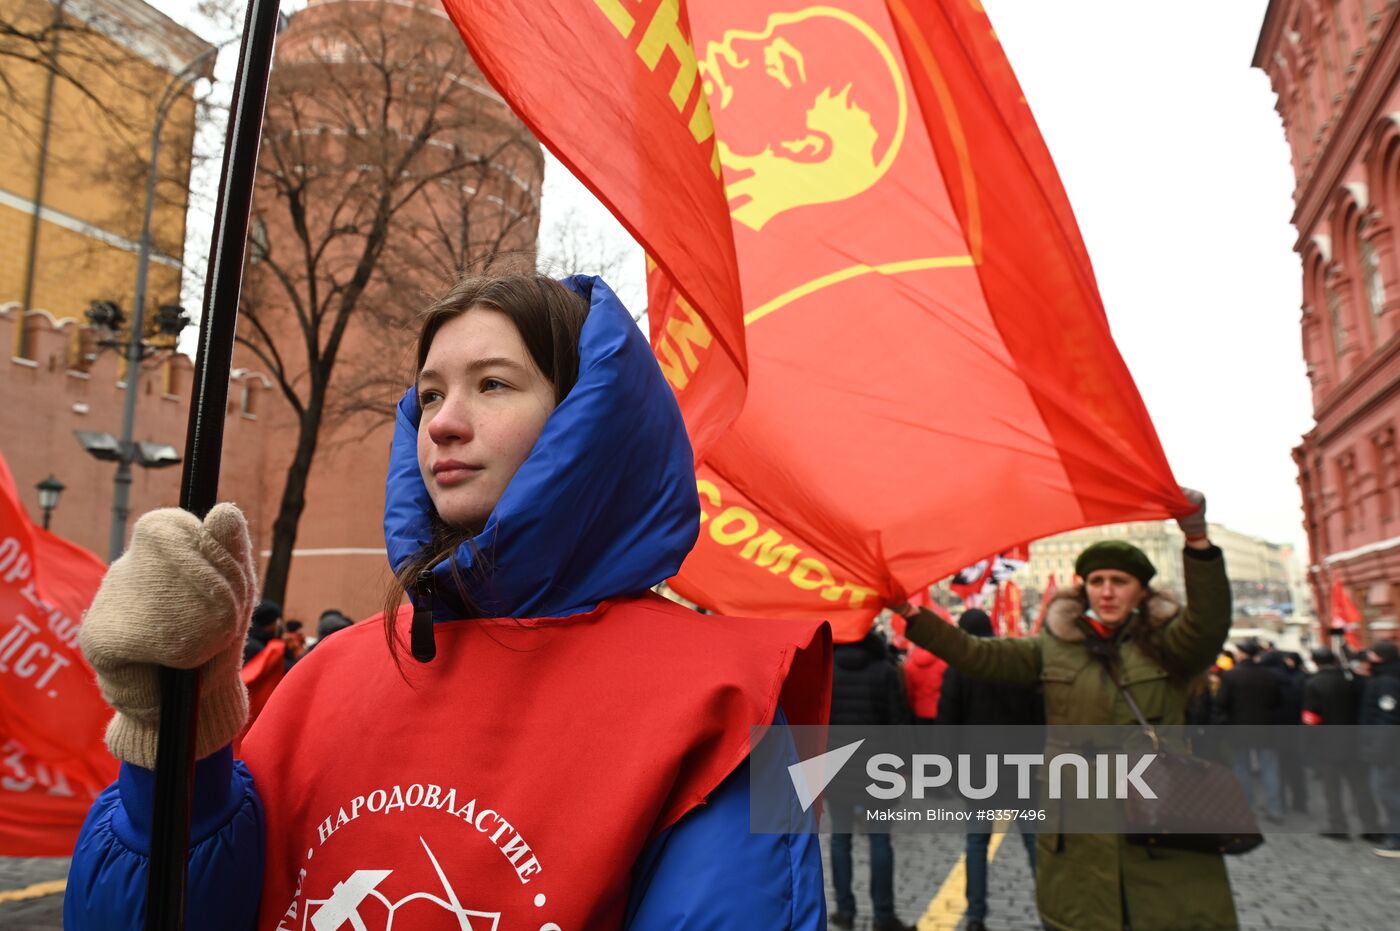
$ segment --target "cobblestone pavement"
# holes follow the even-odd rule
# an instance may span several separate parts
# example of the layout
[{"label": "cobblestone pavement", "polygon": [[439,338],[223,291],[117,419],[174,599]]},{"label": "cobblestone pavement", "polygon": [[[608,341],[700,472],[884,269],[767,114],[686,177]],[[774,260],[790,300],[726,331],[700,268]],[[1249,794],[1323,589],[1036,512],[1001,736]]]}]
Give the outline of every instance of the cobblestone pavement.
[{"label": "cobblestone pavement", "polygon": [[[1400,926],[1400,860],[1388,860],[1373,855],[1370,844],[1355,839],[1345,843],[1309,835],[1275,834],[1252,853],[1226,858],[1242,931],[1393,931]],[[894,836],[896,867],[895,895],[897,916],[922,931],[953,931],[961,928],[965,899],[960,862],[963,846],[962,836],[907,834]],[[997,848],[989,869],[987,926],[994,931],[1041,931],[1034,903],[1034,887],[1023,847],[1013,836]],[[868,844],[859,836],[854,843],[854,891],[858,909],[856,929],[870,929]],[[827,897],[830,910],[834,899],[827,869]],[[824,866],[828,866],[827,837],[823,837]]]},{"label": "cobblestone pavement", "polygon": [[[1254,931],[1391,931],[1400,926],[1400,860],[1385,860],[1372,854],[1369,845],[1357,840],[1341,842],[1305,835],[1272,835],[1264,845],[1246,856],[1228,858],[1242,930]],[[962,837],[954,835],[897,835],[894,839],[896,855],[896,905],[899,917],[925,931],[950,931],[960,928],[964,904],[961,869]],[[22,859],[0,858],[0,928],[4,931],[59,931],[62,927],[62,891],[50,891],[66,874],[68,860],[49,858]],[[1023,849],[1013,837],[997,847],[990,869],[988,926],[995,931],[1039,931],[1034,904],[1034,889]],[[855,841],[855,893],[858,905],[857,928],[869,929],[868,844],[859,836]],[[13,901],[15,890],[31,890],[32,897]],[[828,874],[828,903],[832,901]]]},{"label": "cobblestone pavement", "polygon": [[[62,931],[62,890],[60,884],[66,875],[69,861],[65,858],[0,858],[0,928],[4,931]],[[21,894],[29,897],[16,899]]]}]

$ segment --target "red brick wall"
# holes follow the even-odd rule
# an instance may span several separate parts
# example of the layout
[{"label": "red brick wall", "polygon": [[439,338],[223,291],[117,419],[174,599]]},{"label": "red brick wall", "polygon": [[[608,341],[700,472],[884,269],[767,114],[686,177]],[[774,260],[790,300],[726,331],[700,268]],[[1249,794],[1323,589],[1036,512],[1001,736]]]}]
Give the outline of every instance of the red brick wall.
[{"label": "red brick wall", "polygon": [[[119,380],[123,363],[112,350],[101,352],[86,372],[69,368],[75,323],[69,320],[57,327],[45,312],[31,312],[27,317],[34,360],[6,359],[0,366],[0,447],[30,514],[37,523],[41,516],[35,485],[51,473],[67,486],[52,517],[51,530],[107,559],[115,463],[96,461],[81,448],[73,432],[80,430],[120,434],[124,388]],[[257,377],[240,373],[231,386],[222,464],[221,497],[238,502],[255,526],[263,520],[268,496],[261,482],[267,435],[260,422],[239,414],[244,384]],[[162,362],[148,362],[141,372],[135,427],[136,440],[168,443],[179,449],[184,447],[192,369],[189,357],[177,356]],[[154,470],[134,466],[128,532],[136,517],[149,509],[179,504],[180,466]],[[0,306],[0,339],[11,339],[19,317],[18,304]]]}]

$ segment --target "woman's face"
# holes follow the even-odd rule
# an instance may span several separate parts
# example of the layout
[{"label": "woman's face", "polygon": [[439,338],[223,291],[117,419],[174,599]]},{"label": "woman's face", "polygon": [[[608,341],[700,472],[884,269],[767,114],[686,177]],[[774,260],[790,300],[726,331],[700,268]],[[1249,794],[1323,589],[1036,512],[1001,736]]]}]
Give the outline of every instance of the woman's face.
[{"label": "woman's face", "polygon": [[1084,581],[1090,607],[1100,622],[1107,625],[1115,625],[1121,623],[1138,607],[1146,592],[1146,588],[1137,578],[1123,571],[1114,569],[1104,569],[1092,571]]},{"label": "woman's face", "polygon": [[514,475],[532,449],[554,407],[554,389],[531,358],[514,324],[505,314],[489,308],[475,307],[442,325],[434,337],[416,384],[422,413],[418,435],[418,461],[425,485],[441,519],[454,528],[479,532]]}]

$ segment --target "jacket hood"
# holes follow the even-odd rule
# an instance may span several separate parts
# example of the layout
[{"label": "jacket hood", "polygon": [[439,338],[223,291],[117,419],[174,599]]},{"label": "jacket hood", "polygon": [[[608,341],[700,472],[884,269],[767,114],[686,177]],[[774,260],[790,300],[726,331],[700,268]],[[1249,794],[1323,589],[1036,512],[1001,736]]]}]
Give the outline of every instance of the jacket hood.
[{"label": "jacket hood", "polygon": [[958,619],[958,627],[970,634],[980,637],[993,637],[994,629],[990,616],[980,609],[973,608],[964,611]]},{"label": "jacket hood", "polygon": [[851,671],[860,670],[874,663],[883,661],[887,654],[886,641],[872,630],[860,641],[834,645],[834,660],[836,665]]},{"label": "jacket hood", "polygon": [[[676,574],[699,534],[699,507],[691,446],[676,402],[641,331],[611,289],[598,277],[576,275],[561,282],[589,301],[589,314],[582,329],[578,382],[549,417],[536,444],[503,493],[481,532],[434,568],[433,618],[440,621],[463,617],[465,610],[456,578],[465,578],[471,597],[485,617],[562,617],[590,611],[605,599],[641,592]],[[395,572],[430,543],[432,504],[417,464],[417,435],[421,412],[412,387],[399,403],[386,483],[385,534],[389,561]]]},{"label": "jacket hood", "polygon": [[[1047,609],[1044,625],[1047,632],[1056,639],[1067,642],[1078,642],[1086,639],[1084,627],[1080,622],[1084,616],[1087,602],[1081,585],[1055,596]],[[1183,608],[1175,596],[1163,591],[1152,591],[1139,612],[1153,627],[1159,627],[1174,618]]]}]

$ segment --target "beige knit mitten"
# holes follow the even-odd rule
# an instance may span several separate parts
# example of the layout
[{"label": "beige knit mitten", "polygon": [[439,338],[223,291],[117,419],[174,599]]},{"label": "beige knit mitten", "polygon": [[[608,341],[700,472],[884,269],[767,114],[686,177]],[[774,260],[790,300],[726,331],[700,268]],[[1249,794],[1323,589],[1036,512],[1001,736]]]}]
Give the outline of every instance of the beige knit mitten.
[{"label": "beige knit mitten", "polygon": [[78,633],[82,652],[96,673],[103,696],[116,712],[105,736],[115,757],[149,769],[155,768],[160,714],[159,666],[201,670],[196,758],[206,757],[234,739],[248,718],[248,698],[240,676],[243,643],[257,596],[256,570],[244,517],[234,504],[218,504],[201,523],[192,513],[173,507],[145,513],[136,523],[128,551],[110,567]]}]

